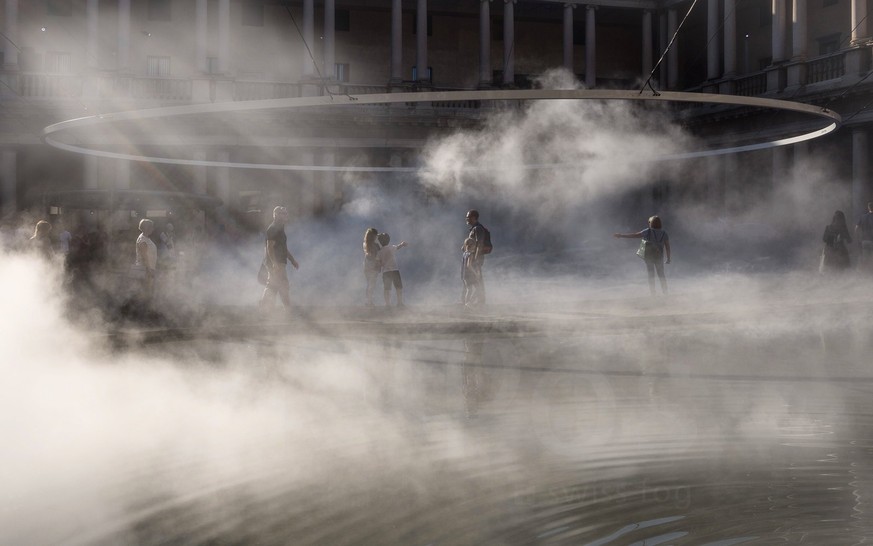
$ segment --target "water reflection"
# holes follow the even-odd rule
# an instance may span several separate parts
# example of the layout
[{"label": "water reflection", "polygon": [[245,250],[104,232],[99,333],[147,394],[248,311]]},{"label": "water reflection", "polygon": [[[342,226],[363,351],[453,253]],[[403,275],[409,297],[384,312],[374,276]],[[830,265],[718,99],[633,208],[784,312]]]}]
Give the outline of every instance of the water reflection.
[{"label": "water reflection", "polygon": [[247,543],[268,544],[712,544],[774,543],[857,544],[873,537],[873,520],[866,515],[873,483],[873,377],[866,368],[870,331],[857,323],[817,322],[786,328],[784,322],[718,320],[662,321],[652,327],[580,322],[559,330],[450,332],[395,335],[389,327],[376,332],[330,328],[292,331],[280,336],[171,342],[140,349],[151,357],[198,364],[181,364],[177,381],[191,383],[184,390],[166,389],[164,402],[185,410],[155,419],[130,411],[125,423],[148,428],[153,442],[128,452],[109,442],[101,458],[112,463],[93,470],[100,488],[91,497],[95,512],[113,506],[86,531],[74,525],[76,510],[59,500],[74,489],[48,497],[65,509],[40,530],[15,524],[5,537],[77,544]]}]

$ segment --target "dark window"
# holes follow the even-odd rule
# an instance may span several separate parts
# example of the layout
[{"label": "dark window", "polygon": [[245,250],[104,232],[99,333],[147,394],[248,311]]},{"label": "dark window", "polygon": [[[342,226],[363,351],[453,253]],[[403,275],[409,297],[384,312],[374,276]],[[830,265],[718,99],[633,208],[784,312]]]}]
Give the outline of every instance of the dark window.
[{"label": "dark window", "polygon": [[[429,66],[427,69],[427,75],[426,80],[433,82],[433,76],[432,78],[433,71],[432,67]],[[414,81],[418,81],[417,66],[413,66],[412,69],[412,80]]]},{"label": "dark window", "polygon": [[822,7],[827,7],[831,6],[838,5],[839,1],[840,0],[823,0],[822,5]]},{"label": "dark window", "polygon": [[72,0],[46,0],[46,7],[48,15],[61,16],[72,16]]},{"label": "dark window", "polygon": [[[427,35],[432,37],[432,16],[428,15],[427,18]],[[417,19],[415,19],[412,26],[413,35],[417,35]]]},{"label": "dark window", "polygon": [[335,80],[342,82],[346,82],[346,83],[350,81],[350,67],[349,63],[335,63]]},{"label": "dark window", "polygon": [[350,11],[346,9],[337,9],[335,12],[335,31],[343,31],[347,32],[350,31]]},{"label": "dark window", "polygon": [[491,37],[492,41],[503,41],[503,33],[504,29],[502,20],[492,20],[491,27]]},{"label": "dark window", "polygon": [[585,45],[585,22],[573,22],[573,45]]},{"label": "dark window", "polygon": [[148,0],[148,20],[153,21],[171,21],[171,0]]},{"label": "dark window", "polygon": [[839,51],[841,43],[840,34],[836,33],[818,39],[819,49],[819,55],[825,55]]},{"label": "dark window", "polygon": [[256,26],[260,27],[264,26],[264,3],[260,0],[255,0],[242,3],[242,25],[249,26]]},{"label": "dark window", "polygon": [[764,27],[771,26],[772,22],[772,7],[769,2],[767,2],[759,6],[759,26]]}]

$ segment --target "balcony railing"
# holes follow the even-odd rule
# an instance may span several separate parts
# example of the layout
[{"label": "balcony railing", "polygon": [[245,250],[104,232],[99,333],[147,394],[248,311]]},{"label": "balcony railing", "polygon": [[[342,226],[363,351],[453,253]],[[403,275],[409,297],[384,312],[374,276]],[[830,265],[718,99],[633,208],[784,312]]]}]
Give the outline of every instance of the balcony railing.
[{"label": "balcony railing", "polygon": [[838,52],[828,55],[812,59],[807,62],[807,82],[808,84],[821,82],[842,77],[846,74],[845,61],[845,52]]},{"label": "balcony railing", "polygon": [[741,76],[734,80],[735,86],[735,94],[743,96],[754,96],[764,94],[767,90],[767,77],[766,72],[760,72],[754,74]]},{"label": "balcony railing", "polygon": [[83,90],[83,77],[74,75],[34,73],[19,73],[17,80],[16,92],[19,96],[31,98],[81,98]]},{"label": "balcony railing", "polygon": [[130,97],[137,99],[169,101],[190,101],[192,97],[192,80],[188,79],[158,78],[134,78],[131,80]]},{"label": "balcony railing", "polygon": [[291,83],[260,81],[234,81],[233,88],[233,97],[235,101],[262,100],[275,99],[292,98],[301,96],[300,84]]}]

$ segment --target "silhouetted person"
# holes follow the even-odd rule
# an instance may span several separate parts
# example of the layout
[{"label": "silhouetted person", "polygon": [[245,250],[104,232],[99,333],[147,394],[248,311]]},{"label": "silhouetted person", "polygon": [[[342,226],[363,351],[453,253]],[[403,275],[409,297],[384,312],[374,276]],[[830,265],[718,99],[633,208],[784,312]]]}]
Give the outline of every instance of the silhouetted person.
[{"label": "silhouetted person", "polygon": [[377,239],[378,233],[376,229],[371,227],[366,230],[364,235],[363,244],[364,260],[363,267],[366,284],[366,306],[374,306],[373,295],[377,278],[381,269],[378,258],[378,254],[381,247]]},{"label": "silhouetted person", "polygon": [[461,274],[464,287],[463,300],[464,305],[467,306],[474,304],[476,300],[478,287],[481,283],[481,272],[474,260],[476,246],[476,242],[471,238],[467,238],[462,247],[462,253]]},{"label": "silhouetted person", "polygon": [[473,306],[480,306],[485,304],[486,299],[483,269],[485,259],[485,255],[491,252],[490,232],[479,222],[479,212],[473,208],[466,213],[466,222],[470,229],[468,234],[468,238],[474,240],[474,248],[472,252],[471,261],[472,265],[478,272],[477,279],[477,283],[475,287],[475,297],[472,301],[464,303]]},{"label": "silhouetted person", "polygon": [[626,234],[618,233],[612,234],[616,238],[640,238],[647,242],[647,246],[652,250],[647,251],[643,257],[647,268],[650,291],[652,295],[656,294],[654,277],[656,272],[660,280],[661,287],[664,294],[668,291],[664,269],[663,265],[671,263],[671,251],[668,234],[662,228],[661,219],[656,215],[648,219],[649,227],[639,232]]},{"label": "silhouetted person", "polygon": [[873,263],[873,202],[868,202],[867,207],[867,212],[860,217],[855,227],[855,235],[860,247],[860,252],[858,264],[858,268],[870,268]]},{"label": "silhouetted person", "polygon": [[838,210],[834,214],[831,223],[826,226],[822,239],[824,244],[821,260],[820,269],[821,272],[832,271],[842,271],[848,268],[850,263],[848,245],[852,240],[847,225],[845,215],[842,211]]},{"label": "silhouetted person", "polygon": [[390,305],[390,297],[392,284],[396,291],[397,307],[404,307],[403,294],[403,285],[395,254],[398,249],[407,246],[407,242],[403,241],[396,245],[390,245],[390,235],[386,233],[382,233],[378,235],[378,240],[382,247],[379,251],[378,258],[382,271],[384,295],[384,301],[386,306]]},{"label": "silhouetted person", "polygon": [[52,241],[50,235],[52,228],[51,224],[45,220],[41,220],[36,223],[33,235],[30,238],[28,244],[29,249],[42,257],[48,259],[52,257]]},{"label": "silhouetted person", "polygon": [[290,287],[286,270],[286,263],[290,262],[295,269],[299,269],[299,265],[287,247],[287,237],[284,229],[289,217],[286,207],[278,206],[273,209],[273,221],[266,230],[265,251],[265,260],[268,270],[268,280],[260,301],[261,307],[271,307],[275,300],[275,296],[278,294],[286,310],[291,310]]},{"label": "silhouetted person", "polygon": [[131,276],[135,282],[139,283],[138,296],[141,304],[148,305],[153,295],[156,275],[157,255],[157,246],[151,238],[154,228],[154,222],[149,219],[142,219],[139,223],[140,233],[136,240],[135,264],[131,270]]}]

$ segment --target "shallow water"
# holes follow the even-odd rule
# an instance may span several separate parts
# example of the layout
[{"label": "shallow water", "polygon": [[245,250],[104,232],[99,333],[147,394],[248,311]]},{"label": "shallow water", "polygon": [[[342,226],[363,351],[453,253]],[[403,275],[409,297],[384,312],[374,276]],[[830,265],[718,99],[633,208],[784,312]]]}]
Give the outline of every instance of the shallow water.
[{"label": "shallow water", "polygon": [[[7,538],[69,544],[404,544],[416,545],[617,544],[860,544],[873,540],[873,519],[868,515],[873,495],[873,372],[868,368],[873,342],[864,305],[800,307],[784,302],[751,311],[699,305],[691,301],[525,311],[499,310],[473,317],[454,317],[410,331],[378,319],[364,328],[325,323],[279,335],[175,341],[134,349],[147,357],[179,363],[166,388],[141,387],[151,401],[117,403],[121,423],[141,430],[143,441],[105,444],[101,458],[83,457],[83,481],[47,485],[41,503],[17,506],[6,514],[20,516]],[[495,328],[512,320],[525,321],[526,328]],[[53,515],[48,523],[36,515],[37,507]],[[453,321],[481,328],[444,328]]]}]

